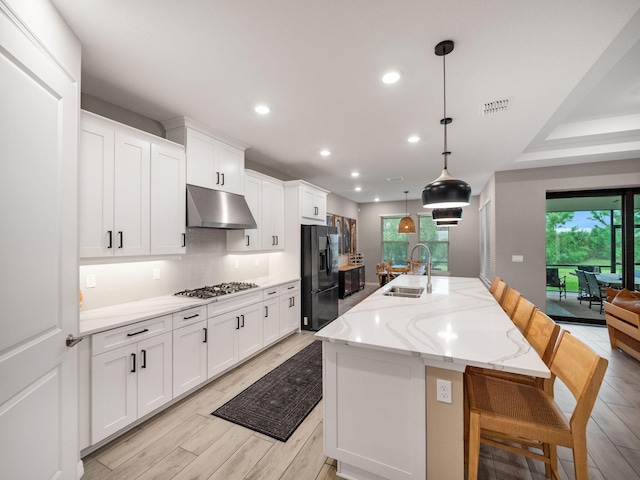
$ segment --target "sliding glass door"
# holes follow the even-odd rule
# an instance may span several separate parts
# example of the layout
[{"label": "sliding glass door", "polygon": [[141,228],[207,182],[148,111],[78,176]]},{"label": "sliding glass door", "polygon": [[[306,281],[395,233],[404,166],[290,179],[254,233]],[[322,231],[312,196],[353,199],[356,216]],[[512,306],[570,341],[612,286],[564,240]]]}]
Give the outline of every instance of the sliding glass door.
[{"label": "sliding glass door", "polygon": [[637,282],[635,278],[640,271],[640,196],[639,189],[618,189],[614,190],[555,193],[547,193],[546,235],[547,291],[547,313],[554,318],[561,320],[604,324],[602,305],[606,287],[635,289]]}]

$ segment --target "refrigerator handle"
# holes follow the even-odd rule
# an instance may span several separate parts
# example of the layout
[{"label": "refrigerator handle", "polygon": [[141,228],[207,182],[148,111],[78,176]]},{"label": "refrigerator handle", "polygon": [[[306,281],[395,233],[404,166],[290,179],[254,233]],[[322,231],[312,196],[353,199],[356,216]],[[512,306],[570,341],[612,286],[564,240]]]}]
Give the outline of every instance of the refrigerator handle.
[{"label": "refrigerator handle", "polygon": [[332,263],[332,257],[331,246],[330,237],[331,236],[327,235],[327,250],[326,269],[327,275],[331,275]]}]

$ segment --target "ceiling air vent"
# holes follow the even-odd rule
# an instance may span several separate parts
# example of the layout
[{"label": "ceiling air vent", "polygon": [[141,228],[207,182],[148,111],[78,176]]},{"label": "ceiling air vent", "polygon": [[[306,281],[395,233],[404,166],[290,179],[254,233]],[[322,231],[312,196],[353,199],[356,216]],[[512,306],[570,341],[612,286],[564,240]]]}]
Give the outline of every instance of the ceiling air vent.
[{"label": "ceiling air vent", "polygon": [[398,181],[402,181],[405,179],[401,176],[397,176],[395,177],[389,177],[388,176],[387,181],[391,182]]},{"label": "ceiling air vent", "polygon": [[507,110],[510,103],[510,99],[503,99],[501,100],[497,100],[483,104],[481,110],[481,115],[486,116],[501,113],[506,113]]}]

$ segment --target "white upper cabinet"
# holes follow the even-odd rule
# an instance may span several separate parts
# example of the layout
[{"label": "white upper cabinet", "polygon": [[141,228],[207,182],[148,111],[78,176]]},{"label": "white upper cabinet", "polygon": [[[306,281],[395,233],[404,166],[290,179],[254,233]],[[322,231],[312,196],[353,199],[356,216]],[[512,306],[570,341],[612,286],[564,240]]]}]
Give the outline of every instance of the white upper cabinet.
[{"label": "white upper cabinet", "polygon": [[[290,181],[284,182],[285,190],[285,196],[287,223],[287,228],[294,228],[298,225],[305,224],[311,224],[326,225],[326,221],[327,207],[326,207],[328,191],[301,180]],[[295,234],[299,237],[299,231]]]},{"label": "white upper cabinet", "polygon": [[257,229],[231,230],[227,231],[227,250],[236,252],[284,250],[284,188],[281,181],[251,170],[245,170],[245,199],[257,224]]},{"label": "white upper cabinet", "polygon": [[300,186],[301,202],[301,213],[302,217],[314,220],[319,220],[324,224],[326,221],[326,201],[327,193],[325,191],[313,186],[304,184]]},{"label": "white upper cabinet", "polygon": [[83,111],[81,121],[78,170],[79,184],[79,254],[80,258],[180,253],[184,253],[185,213],[185,170],[184,147],[99,116]]},{"label": "white upper cabinet", "polygon": [[184,145],[186,149],[187,161],[187,183],[193,185],[227,192],[240,195],[244,195],[244,150],[248,147],[185,117],[180,117],[163,123],[168,139]]},{"label": "white upper cabinet", "polygon": [[152,145],[151,150],[151,254],[181,254],[186,252],[186,197],[185,192],[186,168],[184,148],[177,145]]}]

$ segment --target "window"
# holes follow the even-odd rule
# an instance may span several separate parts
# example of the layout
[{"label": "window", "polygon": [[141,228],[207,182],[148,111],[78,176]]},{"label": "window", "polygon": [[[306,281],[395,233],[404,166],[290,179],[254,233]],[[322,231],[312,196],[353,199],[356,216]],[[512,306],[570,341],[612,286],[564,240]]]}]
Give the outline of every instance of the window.
[{"label": "window", "polygon": [[[419,215],[419,242],[426,244],[430,249],[432,256],[431,262],[432,264],[432,269],[437,270],[448,271],[449,233],[449,228],[444,227],[438,228],[430,215]],[[427,255],[424,249],[420,249],[420,259],[425,263],[427,259]]]},{"label": "window", "polygon": [[398,233],[398,225],[402,216],[391,216],[389,217],[382,217],[381,221],[382,237],[382,247],[383,261],[391,260],[393,264],[404,265],[407,258],[408,252],[408,234]]},{"label": "window", "polygon": [[480,240],[481,266],[480,276],[488,282],[493,281],[493,274],[491,264],[492,252],[490,238],[491,221],[490,214],[490,202],[487,202],[480,210]]}]

